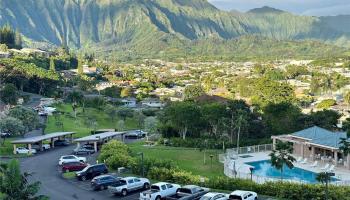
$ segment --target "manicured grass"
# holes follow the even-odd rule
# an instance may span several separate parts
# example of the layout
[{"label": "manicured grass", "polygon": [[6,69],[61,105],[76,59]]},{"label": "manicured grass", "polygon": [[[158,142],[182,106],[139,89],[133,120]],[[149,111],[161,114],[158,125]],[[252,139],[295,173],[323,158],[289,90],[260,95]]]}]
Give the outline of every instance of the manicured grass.
[{"label": "manicured grass", "polygon": [[75,172],[66,172],[68,173],[63,173],[63,177],[66,179],[74,179],[76,176]]},{"label": "manicured grass", "polygon": [[[208,150],[205,152],[206,156],[206,162],[204,165],[204,152],[199,150],[183,148],[169,147],[162,146],[148,147],[143,146],[143,143],[133,143],[128,145],[134,153],[143,152],[145,157],[151,158],[166,159],[170,159],[174,161],[179,168],[194,173],[192,174],[208,177],[213,177],[223,175],[223,171],[224,169],[223,164],[219,162],[218,158],[218,154],[223,152],[216,150]],[[211,167],[210,155],[213,155],[213,163]]]},{"label": "manicured grass", "polygon": [[[92,117],[96,119],[97,123],[97,129],[112,129],[117,128],[118,117],[113,121],[111,119],[103,110],[99,110],[94,108],[86,108],[84,113],[82,108],[78,108],[77,117],[78,118],[74,118],[74,113],[71,104],[60,104],[56,106],[57,110],[65,114],[61,115],[59,121],[53,116],[49,116],[46,130],[44,131],[47,133],[62,131],[72,131],[77,133],[73,137],[77,138],[85,136],[90,135],[92,127],[88,127],[87,123],[88,119]],[[128,118],[125,123],[125,130],[137,129],[137,125],[136,120],[132,119],[133,118]],[[63,129],[55,125],[57,121],[63,122]]]}]

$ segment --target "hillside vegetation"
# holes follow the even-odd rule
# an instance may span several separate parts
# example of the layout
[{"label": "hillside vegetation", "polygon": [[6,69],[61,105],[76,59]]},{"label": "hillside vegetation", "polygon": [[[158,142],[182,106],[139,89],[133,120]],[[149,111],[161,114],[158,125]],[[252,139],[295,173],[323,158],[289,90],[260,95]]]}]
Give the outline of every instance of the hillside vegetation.
[{"label": "hillside vegetation", "polygon": [[[276,52],[270,52],[271,47],[284,45],[287,43],[279,40],[287,40],[291,48],[286,52],[276,51],[281,57],[282,53],[296,55],[313,56],[315,52],[322,53],[325,46],[311,41],[312,48],[310,52],[310,43],[293,43],[289,40],[312,40],[334,44],[344,47],[349,47],[350,29],[345,15],[340,21],[333,17],[321,17],[298,16],[290,13],[266,7],[258,9],[245,13],[220,11],[205,0],[69,0],[29,0],[24,3],[19,0],[0,0],[0,25],[9,24],[20,31],[25,37],[28,44],[32,45],[44,42],[59,45],[65,42],[71,47],[95,51],[101,54],[108,52],[115,52],[117,56],[125,59],[139,57],[167,57],[191,54],[206,56],[208,54],[215,55],[224,54],[224,56],[244,56],[246,47],[241,55],[233,50],[250,45],[258,48],[248,54],[259,55],[259,52],[274,54]],[[254,40],[236,39],[245,35],[255,36]],[[339,49],[332,47],[337,53]],[[265,44],[260,47],[260,43]]]}]

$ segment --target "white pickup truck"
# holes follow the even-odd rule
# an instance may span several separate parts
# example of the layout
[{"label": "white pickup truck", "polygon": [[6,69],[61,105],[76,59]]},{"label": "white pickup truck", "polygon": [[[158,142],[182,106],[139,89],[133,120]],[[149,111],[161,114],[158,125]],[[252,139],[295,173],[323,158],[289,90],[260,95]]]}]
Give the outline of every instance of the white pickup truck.
[{"label": "white pickup truck", "polygon": [[181,186],[177,184],[172,184],[164,182],[161,182],[151,185],[150,190],[143,192],[140,193],[140,200],[160,200],[168,196],[174,195]]},{"label": "white pickup truck", "polygon": [[126,196],[130,191],[134,191],[142,189],[149,189],[150,185],[150,181],[148,179],[144,178],[128,177],[124,177],[126,178],[122,178],[120,181],[121,184],[108,186],[108,188],[109,192],[115,195],[120,194],[123,196]]}]

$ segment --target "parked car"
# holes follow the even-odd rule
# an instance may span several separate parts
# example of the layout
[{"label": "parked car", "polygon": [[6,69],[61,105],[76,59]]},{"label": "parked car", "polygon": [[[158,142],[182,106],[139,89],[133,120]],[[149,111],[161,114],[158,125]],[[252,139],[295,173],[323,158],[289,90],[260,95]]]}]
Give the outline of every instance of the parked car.
[{"label": "parked car", "polygon": [[133,130],[135,131],[130,131],[127,133],[125,135],[126,138],[141,138],[146,136],[147,134],[147,133],[141,130]]},{"label": "parked car", "polygon": [[153,184],[151,185],[150,190],[143,192],[140,193],[140,200],[160,200],[168,196],[174,195],[181,186],[177,184],[172,184],[164,182],[158,182],[160,183]]},{"label": "parked car", "polygon": [[0,133],[1,138],[6,138],[11,136],[11,134],[10,133],[6,133],[2,132],[3,133]]},{"label": "parked car", "polygon": [[[40,145],[38,144],[34,144],[33,143],[32,148],[38,151],[41,151]],[[44,150],[49,150],[50,149],[50,145],[48,144],[42,144],[43,151]]]},{"label": "parked car", "polygon": [[73,150],[74,154],[78,155],[83,154],[91,154],[95,153],[95,150],[93,149],[88,148],[84,147],[78,147]]},{"label": "parked car", "polygon": [[111,193],[115,195],[122,194],[120,195],[125,196],[131,191],[136,191],[142,189],[149,189],[150,183],[149,179],[143,178],[130,177],[126,177],[120,180],[123,184],[118,186],[109,186],[108,188],[110,193]]},{"label": "parked car", "polygon": [[82,162],[72,161],[74,162],[64,162],[62,165],[62,171],[63,173],[76,171],[80,171],[84,169],[84,168],[88,166],[86,163]]},{"label": "parked car", "polygon": [[66,140],[55,140],[54,142],[54,146],[58,146],[56,147],[61,146],[69,146],[70,143]]},{"label": "parked car", "polygon": [[257,193],[249,191],[237,190],[233,192],[232,192],[229,197],[229,200],[258,200],[258,196]]},{"label": "parked car", "polygon": [[29,151],[30,150],[24,147],[19,147],[17,148],[16,149],[16,153],[19,154],[28,154],[30,152],[33,154],[37,153],[38,152],[34,149],[31,149],[31,151]]},{"label": "parked car", "polygon": [[107,189],[109,185],[110,186],[116,184],[118,184],[120,182],[120,178],[112,176],[113,175],[101,175],[92,179],[91,183],[91,187],[95,190]]},{"label": "parked car", "polygon": [[229,199],[229,195],[228,194],[220,193],[212,192],[210,192],[206,194],[199,199],[202,200],[227,200]]},{"label": "parked car", "polygon": [[84,157],[78,157],[74,155],[63,155],[65,156],[61,156],[59,160],[58,164],[61,165],[66,162],[68,163],[69,162],[84,162],[84,163],[86,162],[86,158]]},{"label": "parked car", "polygon": [[83,180],[83,181],[92,179],[97,176],[108,173],[108,169],[105,164],[94,164],[96,165],[91,165],[86,167],[81,171],[76,172],[76,176],[78,179],[79,180]]},{"label": "parked car", "polygon": [[166,197],[164,198],[167,200],[196,200],[203,196],[207,193],[209,192],[209,190],[208,188],[204,188],[194,185],[187,185],[177,190],[176,194]]}]

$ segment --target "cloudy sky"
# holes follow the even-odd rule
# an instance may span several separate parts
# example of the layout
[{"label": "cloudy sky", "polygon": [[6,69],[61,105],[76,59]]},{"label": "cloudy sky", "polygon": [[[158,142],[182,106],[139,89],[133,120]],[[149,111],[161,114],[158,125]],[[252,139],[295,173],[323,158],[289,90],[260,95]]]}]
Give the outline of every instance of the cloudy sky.
[{"label": "cloudy sky", "polygon": [[208,0],[217,7],[224,10],[232,10],[232,9],[240,11],[246,11],[255,8],[259,7],[268,6],[280,9],[299,14],[307,15],[324,16],[331,15],[350,14],[350,0]]}]

